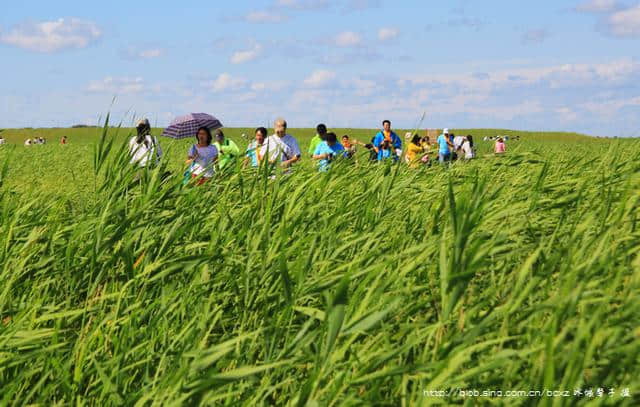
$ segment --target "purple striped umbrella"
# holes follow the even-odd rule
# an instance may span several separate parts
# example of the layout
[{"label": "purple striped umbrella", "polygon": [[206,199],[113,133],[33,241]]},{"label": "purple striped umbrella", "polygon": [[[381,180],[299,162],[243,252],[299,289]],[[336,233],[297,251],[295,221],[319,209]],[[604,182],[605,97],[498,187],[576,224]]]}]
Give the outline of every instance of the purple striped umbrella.
[{"label": "purple striped umbrella", "polygon": [[201,127],[207,127],[212,130],[213,130],[223,127],[222,123],[216,118],[208,114],[202,113],[191,113],[184,116],[178,117],[172,121],[168,127],[163,131],[162,136],[178,139],[187,138],[196,136],[197,130]]}]

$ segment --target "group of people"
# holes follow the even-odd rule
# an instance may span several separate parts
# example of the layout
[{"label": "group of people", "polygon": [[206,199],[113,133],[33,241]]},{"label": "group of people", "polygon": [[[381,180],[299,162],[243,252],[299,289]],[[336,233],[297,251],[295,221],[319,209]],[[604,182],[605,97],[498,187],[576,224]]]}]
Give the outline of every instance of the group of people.
[{"label": "group of people", "polygon": [[29,138],[25,140],[24,144],[25,146],[38,145],[43,145],[47,142],[45,138],[40,137],[37,137],[33,138]]},{"label": "group of people", "polygon": [[[408,133],[410,139],[407,146],[403,150],[403,141],[391,128],[391,121],[384,120],[382,129],[372,138],[370,143],[362,143],[345,135],[340,138],[333,132],[328,131],[327,126],[320,123],[316,128],[316,134],[312,139],[307,153],[310,159],[314,160],[320,172],[328,171],[335,160],[356,160],[358,145],[369,151],[369,160],[380,162],[391,160],[395,162],[404,161],[412,168],[431,164],[430,154],[437,149],[438,161],[443,164],[460,159],[469,160],[477,157],[472,135],[457,136],[445,128],[433,145],[428,136],[421,137],[417,134]],[[271,165],[279,165],[288,171],[302,159],[302,152],[296,138],[287,133],[287,122],[280,118],[275,121],[273,134],[269,136],[266,127],[260,127],[255,130],[255,136],[243,154],[233,141],[225,136],[223,130],[217,129],[213,134],[208,127],[200,127],[195,136],[196,142],[189,148],[186,159],[187,169],[184,175],[184,183],[203,184],[213,177],[216,170],[222,170],[238,160],[243,158],[243,166],[257,168],[266,162]],[[144,168],[152,160],[157,163],[163,153],[157,138],[151,135],[151,128],[148,120],[144,119],[137,123],[136,134],[129,142],[130,162]],[[504,140],[497,140],[495,152],[502,155],[506,150]]]},{"label": "group of people", "polygon": [[[41,145],[47,144],[47,139],[42,137],[36,137],[32,138],[27,138],[24,142],[24,146]],[[62,136],[60,140],[60,144],[64,145],[67,144],[67,136]],[[5,143],[6,142],[4,138],[0,137],[0,145]]]}]

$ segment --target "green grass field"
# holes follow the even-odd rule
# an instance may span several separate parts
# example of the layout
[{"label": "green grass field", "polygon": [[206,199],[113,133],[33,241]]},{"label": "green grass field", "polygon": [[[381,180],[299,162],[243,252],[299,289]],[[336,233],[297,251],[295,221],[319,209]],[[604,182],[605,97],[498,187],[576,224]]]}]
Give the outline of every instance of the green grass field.
[{"label": "green grass field", "polygon": [[[188,141],[159,140],[166,154],[161,167],[132,182],[135,174],[122,150],[131,130],[110,128],[103,134],[102,129],[5,130],[2,134],[13,145],[0,146],[0,405],[189,405],[408,406],[433,404],[496,405],[637,405],[640,373],[640,140],[603,140],[574,134],[471,130],[456,131],[475,135],[479,158],[473,162],[413,170],[403,166],[342,163],[325,175],[316,172],[308,158],[289,176],[270,178],[247,171],[233,171],[200,188],[181,186]],[[458,390],[544,391],[541,397],[463,398]],[[496,158],[482,136],[500,134],[521,135],[521,141],[507,143],[508,154]],[[49,145],[24,148],[21,142],[35,134],[49,138]],[[375,131],[337,130],[367,142]],[[305,148],[313,131],[291,129]],[[228,129],[228,134],[244,147],[240,133],[253,134],[247,129]],[[574,396],[575,389],[593,389],[594,398]],[[570,391],[570,397],[547,397],[546,391]],[[428,391],[451,390],[450,396],[435,397]],[[57,145],[60,135],[69,135],[69,145]],[[166,170],[173,175],[163,180],[159,175]],[[631,398],[620,395],[629,388]]]}]

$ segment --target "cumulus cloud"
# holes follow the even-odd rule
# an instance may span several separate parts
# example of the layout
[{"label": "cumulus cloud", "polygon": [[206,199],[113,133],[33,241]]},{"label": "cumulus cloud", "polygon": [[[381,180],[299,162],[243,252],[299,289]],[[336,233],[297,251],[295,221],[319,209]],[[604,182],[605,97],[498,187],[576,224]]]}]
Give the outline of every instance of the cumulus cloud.
[{"label": "cumulus cloud", "polygon": [[328,85],[329,83],[333,82],[336,77],[336,73],[332,71],[324,70],[315,70],[309,77],[304,80],[304,85],[311,88],[317,88]]},{"label": "cumulus cloud", "polygon": [[[378,124],[380,117],[389,117],[399,127],[413,126],[420,112],[429,111],[425,127],[457,127],[517,128],[582,131],[592,134],[607,134],[609,123],[622,123],[623,130],[640,128],[640,98],[633,91],[640,78],[640,62],[628,58],[597,63],[532,65],[527,67],[498,63],[496,69],[477,67],[462,72],[443,68],[439,72],[411,73],[412,69],[376,74],[349,74],[336,68],[314,71],[302,80],[262,79],[255,81],[224,73],[211,77],[193,77],[177,88],[191,89],[192,95],[178,93],[168,86],[176,86],[175,80],[166,84],[165,88],[138,78],[108,78],[90,83],[89,88],[97,95],[82,101],[86,104],[94,100],[104,103],[105,95],[132,93],[128,96],[118,98],[139,110],[160,112],[172,109],[183,111],[207,110],[222,115],[225,124],[243,126],[268,122],[278,115],[283,115],[300,127],[307,127],[320,118],[335,126],[371,127]],[[102,106],[80,107],[82,112],[98,109]],[[11,104],[9,112],[19,114],[19,109]],[[172,97],[158,97],[158,92],[166,93]],[[55,114],[52,108],[47,114]]]},{"label": "cumulus cloud", "polygon": [[102,33],[100,29],[95,23],[75,18],[61,18],[53,21],[33,22],[26,22],[14,27],[8,32],[0,35],[0,42],[9,45],[37,52],[50,53],[68,49],[79,49],[84,48],[95,42],[101,37]]},{"label": "cumulus cloud", "polygon": [[607,18],[606,22],[610,32],[612,35],[620,37],[640,37],[640,3],[638,5],[625,9],[614,12]]},{"label": "cumulus cloud", "polygon": [[246,79],[238,78],[234,77],[228,73],[222,73],[214,79],[210,81],[205,82],[205,86],[211,90],[216,93],[222,92],[242,89],[246,87],[247,83]]},{"label": "cumulus cloud", "polygon": [[116,77],[108,76],[100,80],[91,81],[87,87],[86,90],[91,93],[124,94],[136,94],[141,92],[145,89],[143,77]]},{"label": "cumulus cloud", "polygon": [[334,44],[339,47],[351,47],[360,45],[362,42],[361,36],[354,32],[350,31],[346,31],[337,35],[334,39]]},{"label": "cumulus cloud", "polygon": [[614,37],[629,38],[640,37],[640,3],[633,5],[628,5],[615,0],[591,0],[576,7],[576,11],[586,13],[591,13],[599,15],[599,20],[598,29],[603,32]]},{"label": "cumulus cloud", "polygon": [[286,21],[289,18],[285,15],[268,11],[254,11],[247,14],[244,18],[244,20],[250,23],[278,23]]},{"label": "cumulus cloud", "polygon": [[378,39],[381,41],[386,41],[394,39],[398,37],[399,33],[397,29],[388,27],[383,27],[378,30]]},{"label": "cumulus cloud", "polygon": [[252,61],[256,59],[261,55],[262,51],[262,46],[259,44],[255,44],[252,48],[247,50],[237,51],[232,55],[231,59],[231,63],[236,64],[240,64]]}]

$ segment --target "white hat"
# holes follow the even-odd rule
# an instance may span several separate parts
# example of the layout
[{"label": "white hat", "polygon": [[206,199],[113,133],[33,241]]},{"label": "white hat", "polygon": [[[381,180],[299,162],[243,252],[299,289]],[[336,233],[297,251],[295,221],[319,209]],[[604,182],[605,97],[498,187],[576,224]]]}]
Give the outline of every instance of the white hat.
[{"label": "white hat", "polygon": [[443,130],[443,134],[447,134],[447,135],[449,134],[449,130],[450,129],[446,128]]}]

